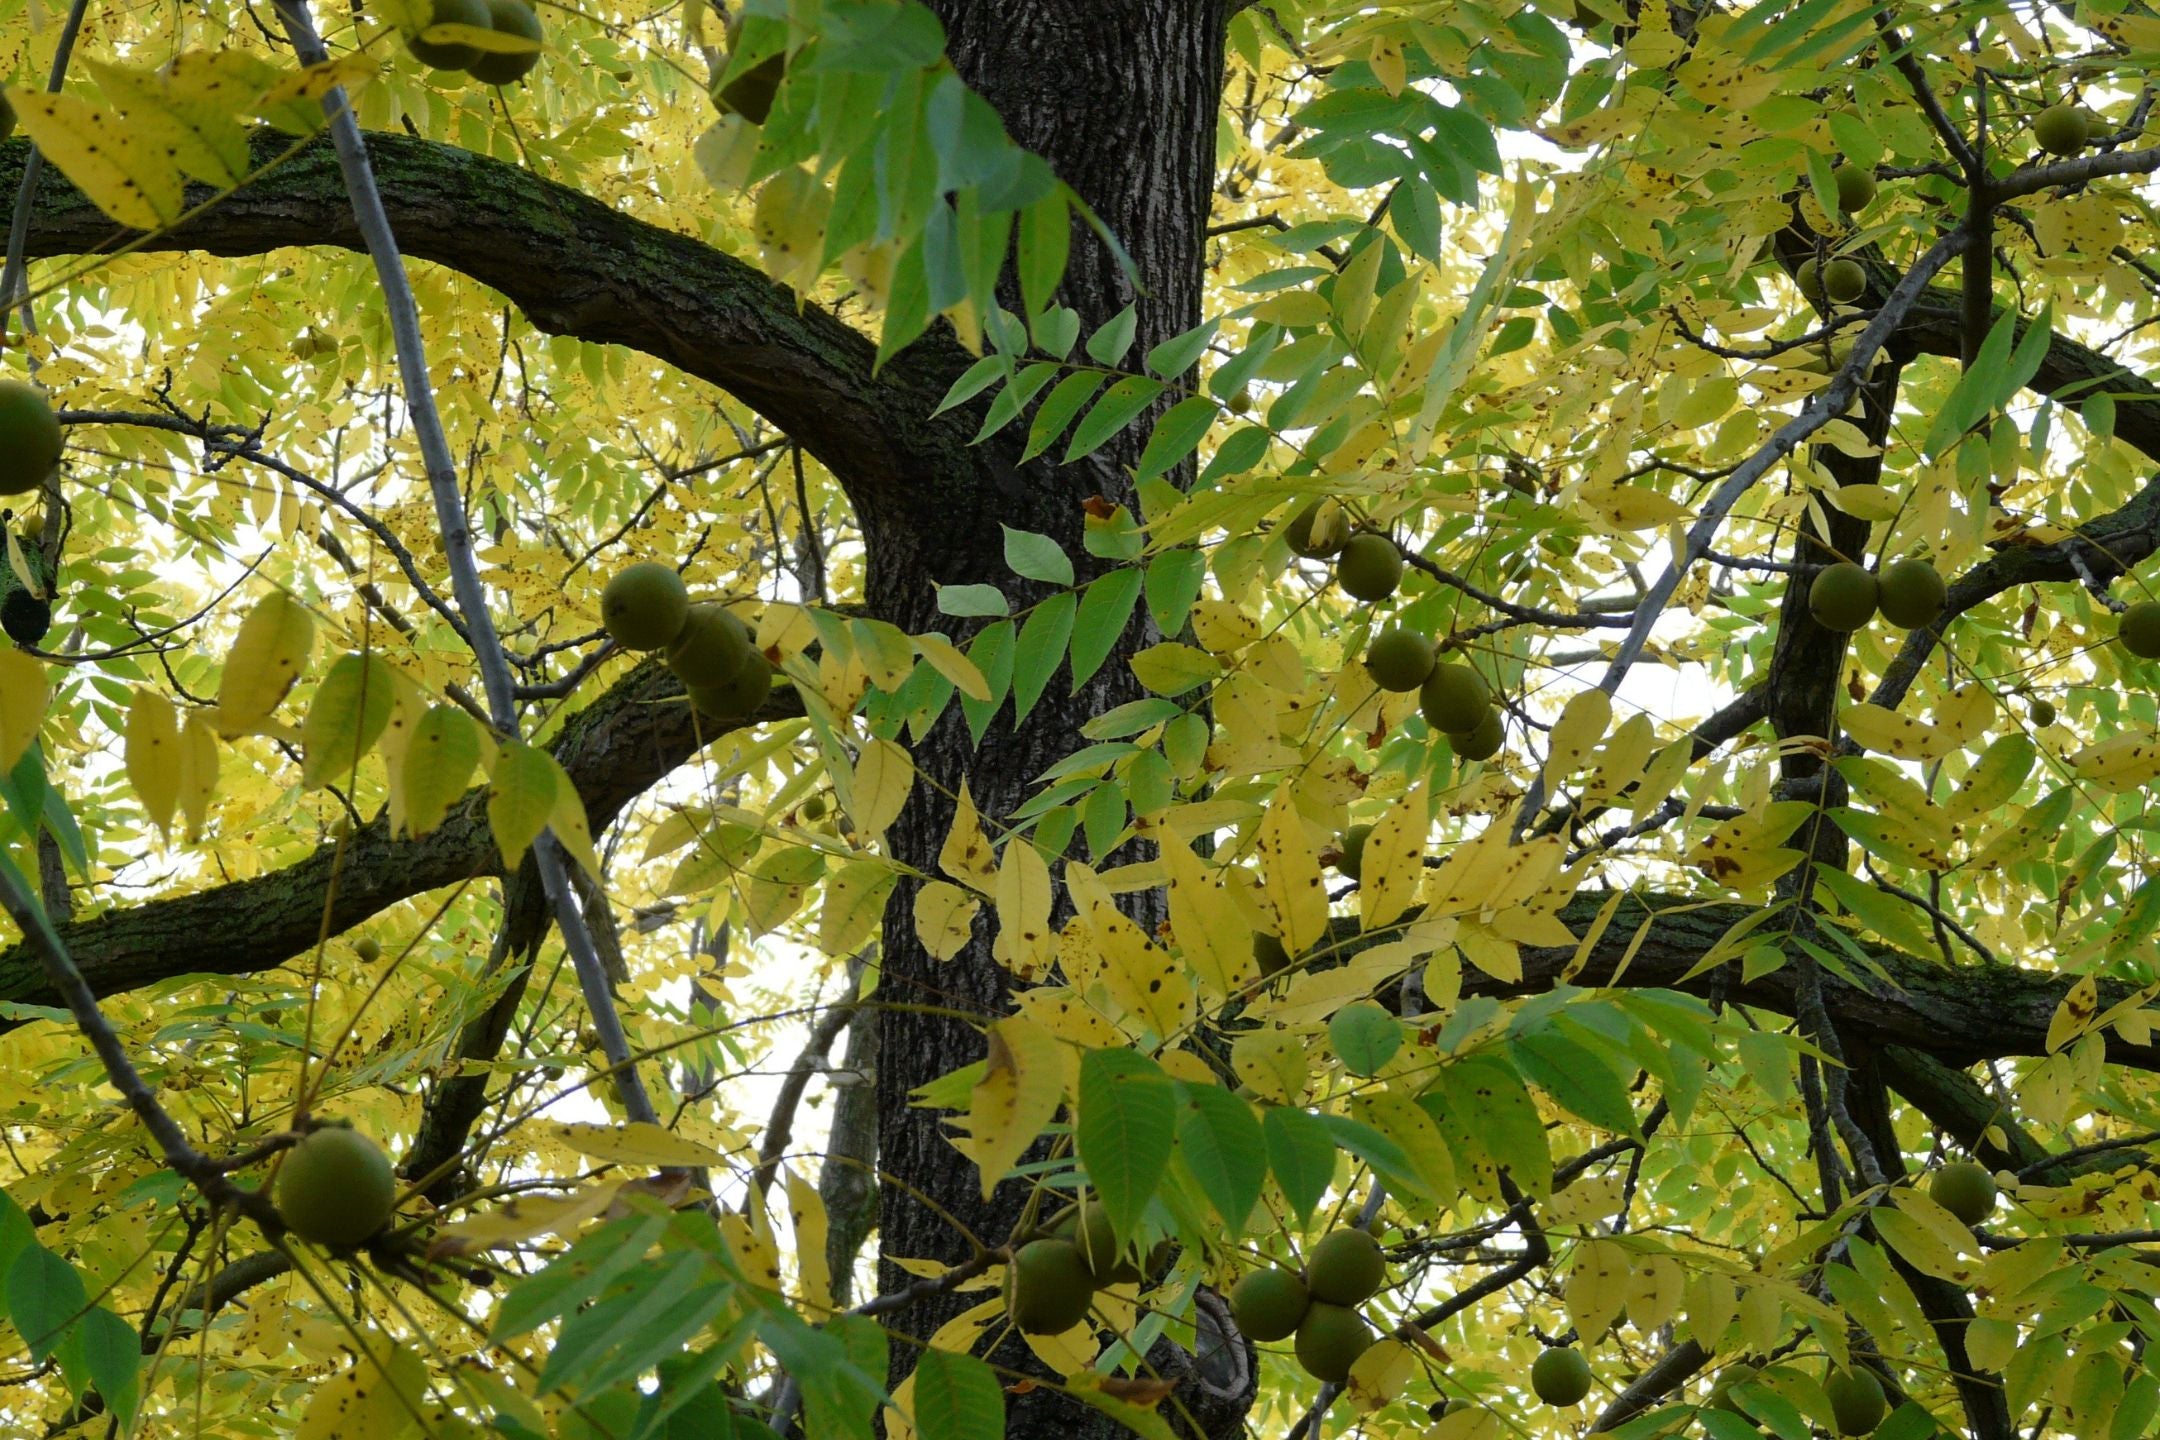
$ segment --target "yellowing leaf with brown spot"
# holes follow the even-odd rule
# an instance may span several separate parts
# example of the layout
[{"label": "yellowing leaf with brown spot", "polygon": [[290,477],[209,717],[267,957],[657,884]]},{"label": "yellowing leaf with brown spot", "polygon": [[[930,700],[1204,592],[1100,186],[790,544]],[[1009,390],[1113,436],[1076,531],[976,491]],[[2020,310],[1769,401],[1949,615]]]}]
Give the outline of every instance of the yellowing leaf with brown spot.
[{"label": "yellowing leaf with brown spot", "polygon": [[1871,704],[1861,704],[1848,707],[1839,713],[1838,720],[1845,732],[1864,748],[1904,759],[1930,760],[1940,758],[1956,746],[1933,726],[1902,713]]},{"label": "yellowing leaf with brown spot", "polygon": [[1276,932],[1290,954],[1301,954],[1319,942],[1328,929],[1328,902],[1316,850],[1308,838],[1287,783],[1272,796],[1258,834],[1258,847],[1263,869],[1265,899],[1277,923]]},{"label": "yellowing leaf with brown spot", "polygon": [[214,796],[219,772],[219,758],[217,744],[209,723],[200,712],[192,712],[179,733],[179,779],[178,804],[188,820],[190,838],[199,838]]},{"label": "yellowing leaf with brown spot", "polygon": [[1374,1342],[1354,1363],[1347,1382],[1347,1391],[1352,1402],[1361,1412],[1370,1413],[1401,1397],[1420,1370],[1416,1352],[1401,1340],[1387,1337]]},{"label": "yellowing leaf with brown spot", "polygon": [[1211,599],[1202,601],[1193,607],[1191,617],[1194,637],[1205,651],[1219,655],[1238,650],[1260,638],[1260,628],[1257,620],[1229,601]]},{"label": "yellowing leaf with brown spot", "polygon": [[569,1122],[542,1126],[535,1142],[553,1140],[591,1159],[626,1165],[661,1167],[716,1166],[726,1164],[726,1157],[713,1148],[674,1134],[660,1125],[648,1122],[605,1124],[593,1122]]},{"label": "yellowing leaf with brown spot", "polygon": [[624,1184],[619,1179],[586,1186],[562,1195],[539,1194],[514,1196],[439,1228],[429,1246],[430,1259],[475,1254],[489,1249],[518,1245],[547,1234],[568,1234],[609,1209]]},{"label": "yellowing leaf with brown spot", "polygon": [[425,1400],[426,1366],[416,1351],[385,1336],[370,1334],[351,1367],[309,1388],[306,1407],[294,1434],[294,1440],[346,1440],[364,1435],[372,1440],[396,1440],[415,1433]]},{"label": "yellowing leaf with brown spot", "polygon": [[1430,826],[1428,796],[1422,786],[1399,799],[1368,833],[1361,857],[1359,896],[1362,929],[1369,931],[1394,923],[1417,905],[1425,873],[1424,848]]},{"label": "yellowing leaf with brown spot", "polygon": [[872,859],[848,863],[826,881],[819,921],[818,946],[828,955],[845,955],[854,952],[880,920],[888,892],[898,877],[888,865]]},{"label": "yellowing leaf with brown spot", "polygon": [[1166,1038],[1182,1030],[1194,1016],[1193,986],[1168,953],[1152,943],[1134,921],[1105,902],[1090,911],[1091,927],[1104,960],[1102,981],[1110,997],[1128,1016],[1144,1023],[1158,1038]]},{"label": "yellowing leaf with brown spot", "polygon": [[1543,775],[1546,788],[1552,790],[1582,767],[1611,724],[1611,699],[1601,690],[1591,689],[1579,693],[1570,699],[1548,737],[1549,752]]},{"label": "yellowing leaf with brown spot", "polygon": [[1258,976],[1251,948],[1251,930],[1220,877],[1184,843],[1165,838],[1159,852],[1168,880],[1168,908],[1172,934],[1184,959],[1211,1002],[1223,999]]},{"label": "yellowing leaf with brown spot", "polygon": [[1245,1031],[1232,1042],[1231,1065],[1239,1080],[1264,1099],[1274,1103],[1291,1103],[1302,1092],[1308,1072],[1306,1043],[1288,1031],[1269,1029]]},{"label": "yellowing leaf with brown spot", "polygon": [[1655,726],[1647,715],[1637,713],[1621,723],[1606,743],[1590,776],[1581,787],[1581,799],[1585,809],[1610,801],[1628,786],[1642,778],[1655,750]]},{"label": "yellowing leaf with brown spot", "polygon": [[6,646],[0,646],[0,771],[10,771],[35,739],[43,721],[49,694],[46,668],[43,662]]},{"label": "yellowing leaf with brown spot", "polygon": [[981,904],[976,896],[958,886],[942,881],[929,881],[917,892],[913,905],[913,917],[918,938],[930,954],[939,960],[949,960],[963,949],[971,938],[973,922]]},{"label": "yellowing leaf with brown spot", "polygon": [[144,806],[145,814],[161,831],[169,833],[181,786],[181,751],[178,726],[173,706],[165,697],[152,690],[137,687],[131,696],[125,727],[126,770],[130,782]]},{"label": "yellowing leaf with brown spot", "polygon": [[503,747],[498,757],[487,804],[488,820],[508,871],[516,869],[530,845],[547,826],[557,803],[556,786],[560,771],[550,756],[522,742],[513,742]]},{"label": "yellowing leaf with brown spot", "polygon": [[2095,978],[2088,975],[2079,978],[2070,988],[2059,1003],[2051,1019],[2046,1041],[2046,1050],[2052,1054],[2087,1031],[2098,1009],[2098,993]]},{"label": "yellowing leaf with brown spot", "polygon": [[1669,1255],[1653,1255],[1639,1258],[1630,1277],[1625,1311],[1630,1321],[1637,1329],[1646,1333],[1660,1329],[1677,1314],[1684,1295],[1685,1273],[1679,1262]]},{"label": "yellowing leaf with brown spot", "polygon": [[1596,1343],[1620,1314],[1628,1297],[1631,1269],[1628,1252],[1610,1239],[1589,1239],[1579,1247],[1564,1289],[1564,1305],[1584,1345]]},{"label": "yellowing leaf with brown spot", "polygon": [[1056,1114],[1065,1092],[1065,1046],[1048,1030],[1024,1016],[1009,1016],[990,1025],[985,1073],[970,1095],[970,1109],[963,1123],[966,1134],[953,1136],[952,1143],[978,1165],[983,1199],[987,1199]]},{"label": "yellowing leaf with brown spot", "polygon": [[1581,507],[1606,528],[1618,532],[1630,532],[1648,529],[1686,518],[1692,513],[1688,508],[1660,492],[1632,484],[1585,486],[1578,496]]},{"label": "yellowing leaf with brown spot", "polygon": [[228,738],[254,732],[264,725],[305,668],[313,649],[314,619],[304,606],[282,590],[271,590],[254,606],[242,622],[224,666],[217,697],[216,726]]},{"label": "yellowing leaf with brown spot", "polygon": [[163,143],[130,121],[70,94],[49,94],[11,87],[5,91],[22,131],[81,192],[114,221],[137,230],[153,230],[177,220],[184,210],[185,174]]},{"label": "yellowing leaf with brown spot", "polygon": [[910,754],[892,741],[877,738],[864,747],[855,765],[850,816],[865,839],[878,838],[899,815],[908,798],[916,775]]},{"label": "yellowing leaf with brown spot", "polygon": [[993,957],[1001,966],[1024,979],[1037,979],[1046,974],[1055,957],[1055,934],[1050,921],[1054,887],[1047,863],[1026,836],[1016,836],[1005,845],[997,874],[995,895],[998,929],[993,945]]},{"label": "yellowing leaf with brown spot", "polygon": [[938,857],[938,868],[951,879],[983,893],[993,892],[996,875],[996,861],[989,841],[983,830],[967,783],[963,780],[952,824]]},{"label": "yellowing leaf with brown spot", "polygon": [[815,1311],[829,1310],[832,1304],[829,1262],[827,1258],[828,1215],[816,1184],[789,1168],[784,1173],[801,1300]]},{"label": "yellowing leaf with brown spot", "polygon": [[2141,786],[2160,774],[2160,740],[2149,734],[2132,734],[2115,736],[2075,752],[2068,758],[2078,777],[2116,794]]}]

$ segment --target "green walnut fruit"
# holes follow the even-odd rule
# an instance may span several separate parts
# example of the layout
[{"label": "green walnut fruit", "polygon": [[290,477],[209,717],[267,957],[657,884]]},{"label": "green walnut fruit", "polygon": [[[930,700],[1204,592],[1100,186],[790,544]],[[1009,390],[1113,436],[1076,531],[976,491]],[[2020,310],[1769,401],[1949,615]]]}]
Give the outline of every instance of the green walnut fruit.
[{"label": "green walnut fruit", "polygon": [[1998,1198],[1998,1187],[1993,1175],[1986,1167],[1971,1161],[1957,1161],[1946,1165],[1934,1173],[1929,1182],[1929,1196],[1964,1224],[1977,1226],[1993,1212]]},{"label": "green walnut fruit", "polygon": [[307,1240],[333,1247],[356,1246],[381,1230],[391,1217],[397,1184],[389,1158],[372,1140],[347,1126],[326,1126],[310,1132],[287,1153],[276,1177],[274,1196],[276,1207],[290,1230]]},{"label": "green walnut fruit", "polygon": [[1261,976],[1268,977],[1280,972],[1290,964],[1291,958],[1280,938],[1266,931],[1254,931],[1252,946],[1253,958]]},{"label": "green walnut fruit", "polygon": [[2029,710],[2029,718],[2035,727],[2044,727],[2053,724],[2057,717],[2057,708],[2051,701],[2044,699],[2036,699],[2031,702]]},{"label": "green walnut fruit", "polygon": [[41,486],[58,463],[62,450],[62,432],[56,416],[42,389],[21,380],[0,380],[0,494],[25,494]]},{"label": "green walnut fruit", "polygon": [[1877,183],[1871,170],[1855,164],[1838,166],[1833,172],[1833,181],[1840,211],[1855,214],[1867,208],[1877,196]]},{"label": "green walnut fruit", "polygon": [[1086,1320],[1095,1287],[1079,1247],[1070,1240],[1051,1238],[1032,1242],[1018,1250],[1007,1270],[1006,1305],[1015,1325],[1024,1333],[1046,1335],[1061,1334]]},{"label": "green walnut fruit", "polygon": [[[542,52],[536,49],[515,53],[483,52],[465,68],[474,78],[491,85],[507,85],[520,79],[537,66]],[[543,26],[535,11],[521,0],[487,0],[489,27],[500,33],[517,36],[539,44],[544,40]]]},{"label": "green walnut fruit", "polygon": [[1374,638],[1368,649],[1365,664],[1375,683],[1383,690],[1400,693],[1418,690],[1432,673],[1437,662],[1437,653],[1432,641],[1421,634],[1400,627],[1387,630]]},{"label": "green walnut fruit", "polygon": [[1544,1350],[1532,1365],[1531,1388],[1542,1402],[1558,1407],[1572,1406],[1581,1402],[1592,1389],[1592,1372],[1588,1361],[1580,1352],[1568,1347],[1552,1347]]},{"label": "green walnut fruit", "polygon": [[746,720],[762,707],[769,696],[774,678],[774,669],[762,655],[752,651],[732,676],[716,685],[688,687],[689,697],[699,713],[714,719],[730,722]]},{"label": "green walnut fruit", "polygon": [[1835,1371],[1825,1381],[1824,1390],[1830,1402],[1838,1435],[1859,1436],[1873,1433],[1887,1412],[1886,1398],[1880,1383],[1873,1374],[1863,1371]]},{"label": "green walnut fruit", "polygon": [[[472,46],[460,43],[430,43],[415,35],[407,37],[407,48],[416,58],[431,67],[447,70],[465,70],[479,59],[482,52]],[[434,0],[427,26],[456,24],[483,30],[492,28],[487,0]]]},{"label": "green walnut fruit", "polygon": [[1228,409],[1234,414],[1243,415],[1250,412],[1254,405],[1254,397],[1249,387],[1242,387],[1232,394],[1227,402]]},{"label": "green walnut fruit", "polygon": [[1228,1300],[1239,1332],[1258,1342],[1280,1341],[1296,1333],[1306,1315],[1311,1297],[1303,1280],[1291,1271],[1273,1267],[1247,1273],[1233,1287]]},{"label": "green walnut fruit", "polygon": [[601,609],[603,624],[611,638],[627,648],[644,651],[669,646],[682,632],[692,606],[680,576],[668,565],[648,561],[635,563],[614,574],[603,591]]},{"label": "green walnut fruit", "polygon": [[2160,658],[2160,602],[2146,601],[2131,605],[2121,616],[2118,625],[2118,638],[2125,649],[2138,658],[2149,659]]},{"label": "green walnut fruit", "polygon": [[1354,1364],[1374,1342],[1373,1331],[1353,1309],[1317,1300],[1310,1304],[1296,1331],[1294,1351],[1298,1363],[1312,1378],[1338,1385],[1347,1379]]},{"label": "green walnut fruit", "polygon": [[1879,588],[1877,577],[1856,563],[1842,562],[1828,567],[1813,577],[1808,592],[1809,609],[1816,621],[1828,629],[1844,632],[1856,631],[1866,626],[1876,613]]},{"label": "green walnut fruit", "polygon": [[822,818],[827,813],[828,803],[823,794],[814,794],[805,798],[798,808],[799,815],[804,819],[814,821]]},{"label": "green walnut fruit", "polygon": [[1499,753],[1504,743],[1504,732],[1501,714],[1497,707],[1489,707],[1475,728],[1462,734],[1448,732],[1448,739],[1458,758],[1465,761],[1484,761]]},{"label": "green walnut fruit", "polygon": [[1350,827],[1345,831],[1338,844],[1340,857],[1335,868],[1344,876],[1354,881],[1361,880],[1362,856],[1365,845],[1373,828],[1371,824],[1358,824]]},{"label": "green walnut fruit", "polygon": [[1404,569],[1401,552],[1392,540],[1382,535],[1361,532],[1346,542],[1337,560],[1336,581],[1346,593],[1362,601],[1375,602],[1387,599],[1397,591]]},{"label": "green walnut fruit", "polygon": [[1321,1239],[1306,1255],[1306,1281],[1314,1300],[1338,1306],[1354,1306],[1371,1297],[1385,1280],[1385,1259],[1376,1241],[1364,1230],[1340,1229]]},{"label": "green walnut fruit", "polygon": [[368,965],[381,960],[382,948],[378,940],[371,936],[363,936],[355,942],[354,948],[357,958]]},{"label": "green walnut fruit", "polygon": [[1121,1253],[1110,1218],[1100,1204],[1088,1204],[1082,1208],[1070,1237],[1079,1249],[1091,1281],[1096,1288],[1137,1282],[1143,1277],[1140,1267],[1129,1254]]},{"label": "green walnut fruit", "polygon": [[2089,118],[2080,106],[2065,102],[2048,107],[2035,118],[2032,128],[2034,139],[2041,149],[2058,156],[2072,156],[2083,150],[2090,139]]},{"label": "green walnut fruit", "polygon": [[1940,618],[1947,601],[1947,584],[1933,565],[1917,558],[1899,559],[1884,568],[1878,580],[1878,603],[1883,617],[1896,627],[1906,630],[1924,628]]},{"label": "green walnut fruit", "polygon": [[[1323,499],[1312,502],[1295,514],[1285,527],[1286,541],[1293,552],[1305,558],[1330,558],[1342,550],[1350,540],[1349,517],[1340,504]],[[1328,512],[1323,520],[1323,508]]]},{"label": "green walnut fruit", "polygon": [[1820,304],[1845,305],[1858,300],[1867,290],[1867,275],[1860,263],[1848,257],[1838,257],[1823,263],[1811,258],[1802,262],[1795,275],[1796,282],[1804,296]]},{"label": "green walnut fruit", "polygon": [[746,625],[717,603],[706,602],[690,606],[678,636],[666,647],[665,662],[668,669],[690,689],[720,686],[735,678],[754,655]]},{"label": "green walnut fruit", "polygon": [[1436,665],[1420,687],[1420,711],[1428,723],[1443,733],[1466,734],[1474,730],[1492,710],[1490,690],[1483,678],[1469,665],[1451,662]]}]

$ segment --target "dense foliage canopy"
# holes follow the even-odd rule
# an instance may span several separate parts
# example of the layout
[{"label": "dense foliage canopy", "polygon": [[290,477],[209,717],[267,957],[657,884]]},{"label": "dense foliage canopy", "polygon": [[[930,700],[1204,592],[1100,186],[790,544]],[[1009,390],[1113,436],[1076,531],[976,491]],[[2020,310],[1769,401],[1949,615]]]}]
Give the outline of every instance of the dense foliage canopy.
[{"label": "dense foliage canopy", "polygon": [[2160,483],[2148,138],[2160,19],[2140,5],[1828,0],[747,0],[635,9],[478,0],[99,8],[0,10],[15,138],[0,145],[8,348],[0,381],[0,1140],[0,1429],[56,1437],[1272,1436],[2144,1437],[2160,1426],[2159,893],[2146,788],[2160,777]]}]

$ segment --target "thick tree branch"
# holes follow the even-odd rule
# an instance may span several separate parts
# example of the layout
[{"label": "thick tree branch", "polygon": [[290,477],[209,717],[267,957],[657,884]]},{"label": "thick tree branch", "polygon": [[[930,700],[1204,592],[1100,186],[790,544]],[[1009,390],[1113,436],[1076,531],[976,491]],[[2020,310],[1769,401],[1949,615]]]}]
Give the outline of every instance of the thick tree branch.
[{"label": "thick tree branch", "polygon": [[[969,446],[973,423],[960,415],[927,420],[953,376],[915,353],[872,376],[875,347],[866,337],[818,307],[803,305],[753,266],[686,235],[665,231],[521,169],[454,146],[378,133],[367,136],[367,151],[400,246],[408,257],[440,263],[500,291],[542,331],[638,349],[728,391],[802,444],[842,481],[867,528],[881,509],[919,509],[940,496],[958,502],[982,482],[1005,484],[994,449]],[[253,182],[169,230],[146,236],[120,229],[56,174],[41,187],[27,237],[32,258],[96,254],[130,243],[143,250],[251,255],[290,245],[364,249],[331,146],[308,144]],[[29,145],[19,140],[0,145],[0,195],[17,188]],[[255,141],[254,162],[267,165],[291,145],[290,137],[265,133]],[[187,195],[191,206],[213,198],[197,186]]]}]

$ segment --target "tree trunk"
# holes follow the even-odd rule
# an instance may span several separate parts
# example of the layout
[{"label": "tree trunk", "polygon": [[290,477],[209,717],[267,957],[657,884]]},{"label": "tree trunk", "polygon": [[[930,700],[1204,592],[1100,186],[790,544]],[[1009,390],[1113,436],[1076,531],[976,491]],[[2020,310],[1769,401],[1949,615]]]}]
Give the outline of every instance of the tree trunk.
[{"label": "tree trunk", "polygon": [[[1072,262],[1059,296],[1089,333],[1133,303],[1138,327],[1128,366],[1155,344],[1200,322],[1204,231],[1209,210],[1226,13],[1215,0],[931,0],[948,32],[949,53],[961,76],[997,109],[1015,140],[1044,157],[1130,249],[1146,293],[1141,296],[1111,250],[1076,224]],[[881,1168],[906,1184],[886,1184],[879,1207],[884,1286],[906,1283],[894,1257],[963,1261],[971,1247],[941,1210],[992,1246],[1007,1237],[1028,1190],[1011,1183],[985,1204],[975,1169],[949,1145],[939,1114],[910,1107],[911,1091],[985,1053],[976,1023],[904,1007],[944,1007],[985,1021],[1009,1012],[1010,977],[991,959],[988,918],[957,958],[937,962],[918,943],[911,914],[917,885],[901,884],[884,917],[879,1103]],[[952,629],[935,608],[936,583],[992,583],[1022,608],[1048,592],[1014,579],[1004,562],[1002,525],[1052,535],[1072,558],[1081,583],[1106,568],[1083,550],[1085,501],[1133,504],[1130,469],[1148,435],[1150,415],[1085,461],[1008,468],[998,507],[885,516],[868,525],[870,611],[909,630]],[[1085,744],[1079,728],[1091,717],[1140,694],[1125,659],[1157,636],[1141,611],[1103,668],[1074,696],[1061,675],[1020,726],[1005,709],[977,747],[955,705],[914,754],[922,783],[888,836],[899,861],[933,874],[964,781],[992,836],[1049,764]],[[1122,1433],[1093,1413],[1046,1389],[1013,1400],[1009,1435],[1074,1437]],[[1249,1365],[1226,1396],[1190,1374],[1164,1411],[1210,1435],[1236,1434],[1250,1400]],[[923,1337],[980,1296],[946,1296],[890,1318],[897,1333]],[[994,1357],[999,1363],[1034,1366],[1026,1347],[1012,1340]],[[913,1348],[895,1345],[894,1381],[914,1367]],[[1136,918],[1151,925],[1161,898],[1141,896]],[[1178,1361],[1158,1346],[1158,1364]]]}]

